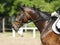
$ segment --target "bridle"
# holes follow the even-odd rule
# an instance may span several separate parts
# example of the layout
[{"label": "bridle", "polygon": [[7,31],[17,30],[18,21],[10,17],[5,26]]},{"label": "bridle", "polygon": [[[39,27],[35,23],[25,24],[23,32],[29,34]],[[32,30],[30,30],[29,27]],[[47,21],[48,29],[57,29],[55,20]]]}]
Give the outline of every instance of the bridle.
[{"label": "bridle", "polygon": [[[23,26],[25,23],[23,21],[25,16],[27,19],[28,19],[26,15],[25,11],[22,10],[23,12],[19,17],[20,20],[18,20],[22,23],[19,25]],[[31,21],[27,22],[28,23]]]},{"label": "bridle", "polygon": [[[20,15],[20,14],[16,16],[20,16],[18,17],[20,18],[16,17],[19,18],[14,21],[18,23],[19,23],[19,27],[21,24],[22,27],[23,23],[23,19],[25,15],[24,16],[24,12],[23,14]],[[16,24],[14,24],[18,27],[16,28],[19,28]]]}]

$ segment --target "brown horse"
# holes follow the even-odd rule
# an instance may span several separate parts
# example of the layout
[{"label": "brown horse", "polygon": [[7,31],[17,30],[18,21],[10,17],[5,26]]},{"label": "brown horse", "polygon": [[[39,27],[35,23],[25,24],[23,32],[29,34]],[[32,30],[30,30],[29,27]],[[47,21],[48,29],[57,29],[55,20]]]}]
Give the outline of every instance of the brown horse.
[{"label": "brown horse", "polygon": [[33,8],[25,7],[21,7],[20,9],[20,13],[16,18],[16,20],[13,24],[13,28],[16,30],[23,25],[23,24],[29,22],[27,21],[31,19],[34,23],[40,32],[42,45],[60,45],[60,35],[57,34],[52,31],[52,25],[56,19],[52,19],[50,15],[46,13]]}]

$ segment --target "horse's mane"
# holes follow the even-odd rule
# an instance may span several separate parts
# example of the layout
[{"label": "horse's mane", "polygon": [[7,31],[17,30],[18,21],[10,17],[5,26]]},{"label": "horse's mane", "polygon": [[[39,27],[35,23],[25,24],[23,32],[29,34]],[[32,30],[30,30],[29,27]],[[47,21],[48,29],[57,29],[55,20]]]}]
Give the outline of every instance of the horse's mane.
[{"label": "horse's mane", "polygon": [[44,12],[40,10],[38,9],[40,8],[31,7],[31,9],[35,11],[38,15],[40,15],[45,19],[50,19],[51,17],[51,16],[48,12]]},{"label": "horse's mane", "polygon": [[[51,17],[51,14],[49,12],[45,12],[38,9],[40,8],[32,7],[23,6],[23,8],[28,8],[35,11],[38,15],[41,15],[44,19],[48,19],[49,21],[49,19],[56,20],[56,17]],[[22,8],[20,9],[24,11]]]},{"label": "horse's mane", "polygon": [[40,8],[30,7],[33,9],[39,14],[42,13],[46,16],[47,16],[48,19],[56,20],[58,18],[54,16],[52,17],[51,18],[51,13],[47,12],[45,12],[38,9]]}]

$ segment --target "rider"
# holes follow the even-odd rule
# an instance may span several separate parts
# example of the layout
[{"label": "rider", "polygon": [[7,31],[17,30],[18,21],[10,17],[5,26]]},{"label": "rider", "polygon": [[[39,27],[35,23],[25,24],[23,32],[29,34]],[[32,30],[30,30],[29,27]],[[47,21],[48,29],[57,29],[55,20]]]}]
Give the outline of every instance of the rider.
[{"label": "rider", "polygon": [[60,33],[60,9],[59,7],[56,11],[51,14],[51,16],[55,16],[58,17],[56,21],[55,20],[55,25],[59,31]]},{"label": "rider", "polygon": [[51,16],[55,16],[59,18],[56,19],[58,20],[57,25],[57,26],[60,30],[60,9],[59,7],[56,11],[51,14]]}]

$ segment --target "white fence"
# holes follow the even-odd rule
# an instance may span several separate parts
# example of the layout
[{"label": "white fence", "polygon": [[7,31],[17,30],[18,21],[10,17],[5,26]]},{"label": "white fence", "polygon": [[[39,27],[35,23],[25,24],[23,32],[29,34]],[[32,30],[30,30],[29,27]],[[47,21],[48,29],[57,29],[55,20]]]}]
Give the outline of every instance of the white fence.
[{"label": "white fence", "polygon": [[[33,30],[33,38],[37,37],[36,36],[36,32],[37,28],[35,27],[21,27],[19,30],[21,31],[19,32],[23,34],[23,29],[28,30]],[[12,29],[13,33],[12,31],[12,36],[15,37],[15,30]]]},{"label": "white fence", "polygon": [[[18,33],[23,34],[23,30],[26,30],[24,31],[29,30],[33,30],[33,38],[37,37],[36,36],[36,33],[37,27],[28,27],[28,24],[25,24],[24,26],[20,28]],[[15,37],[16,35],[15,36],[15,31],[16,30],[12,29],[12,36]],[[30,24],[30,23],[29,22],[29,24]]]}]

